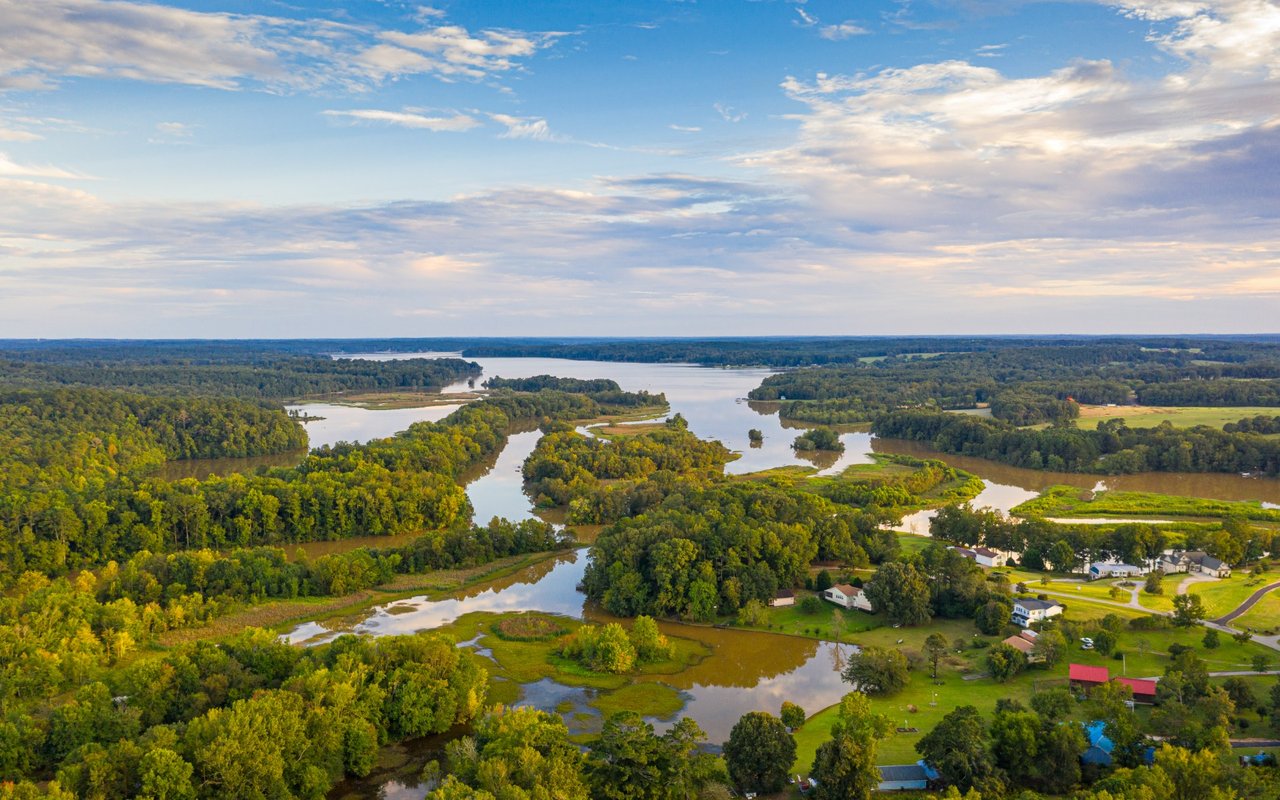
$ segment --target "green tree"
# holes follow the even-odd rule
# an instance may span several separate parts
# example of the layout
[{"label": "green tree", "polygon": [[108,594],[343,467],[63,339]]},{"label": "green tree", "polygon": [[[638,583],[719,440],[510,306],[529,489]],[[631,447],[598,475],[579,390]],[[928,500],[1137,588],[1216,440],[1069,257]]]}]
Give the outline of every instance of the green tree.
[{"label": "green tree", "polygon": [[192,783],[193,767],[174,751],[164,748],[149,750],[143,757],[139,766],[139,776],[141,783],[141,790],[138,796],[139,800],[188,800],[195,797],[195,789]]},{"label": "green tree", "polygon": [[998,635],[1010,621],[1012,608],[1011,604],[1002,600],[993,599],[980,606],[975,613],[975,623],[979,631],[987,635]]},{"label": "green tree", "polygon": [[849,655],[842,677],[843,680],[851,684],[860,692],[870,695],[888,695],[898,692],[909,683],[909,666],[906,658],[899,650],[868,645]]},{"label": "green tree", "polygon": [[1163,581],[1164,573],[1160,569],[1147,574],[1144,584],[1144,592],[1153,595],[1161,595],[1164,591]]},{"label": "green tree", "polygon": [[661,633],[656,622],[652,617],[641,615],[634,620],[629,636],[636,652],[637,660],[641,663],[648,663],[670,659],[672,654],[672,648],[666,636]]},{"label": "green tree", "polygon": [[985,785],[996,777],[996,766],[990,751],[990,740],[981,715],[974,706],[961,706],[949,713],[928,733],[917,742],[915,748],[929,765],[936,769],[944,780],[964,791]]},{"label": "green tree", "polygon": [[1060,661],[1068,651],[1068,645],[1065,635],[1059,630],[1055,628],[1049,628],[1041,631],[1037,637],[1031,653],[1046,666],[1051,667]]},{"label": "green tree", "polygon": [[897,624],[908,625],[926,624],[931,618],[931,591],[926,576],[912,564],[890,561],[881,565],[865,587],[866,596],[877,612],[885,613],[887,619]]},{"label": "green tree", "polygon": [[589,793],[583,774],[583,758],[560,717],[533,708],[497,709],[477,722],[474,736],[455,740],[446,749],[450,774],[440,788],[427,796],[433,800],[492,797],[533,798],[553,798],[557,800],[587,800]]},{"label": "green tree", "polygon": [[1043,718],[1049,722],[1057,722],[1066,718],[1069,714],[1075,703],[1074,697],[1068,689],[1059,687],[1036,692],[1030,699],[1031,707]]},{"label": "green tree", "polygon": [[655,735],[652,727],[634,712],[621,712],[606,720],[601,735],[593,744],[586,763],[587,780],[593,800],[662,800],[691,797],[715,775],[715,757],[697,752],[705,735],[693,720],[683,718],[664,736]]},{"label": "green tree", "polygon": [[987,667],[993,678],[998,682],[1006,682],[1014,677],[1024,669],[1027,663],[1026,656],[1020,651],[1007,644],[999,643],[989,649],[986,656]]},{"label": "green tree", "polygon": [[940,660],[946,653],[948,648],[948,644],[945,637],[941,633],[934,632],[927,637],[924,644],[925,653],[931,667],[931,677],[936,681],[938,678],[938,668]]},{"label": "green tree", "polygon": [[1109,656],[1114,650],[1118,640],[1116,634],[1106,629],[1101,629],[1093,633],[1092,637],[1095,649],[1100,655]]},{"label": "green tree", "polygon": [[789,701],[784,701],[781,706],[780,719],[788,729],[794,731],[803,726],[806,720],[806,713],[802,707]]},{"label": "green tree", "polygon": [[1037,771],[1041,741],[1041,721],[1038,715],[1029,711],[1001,711],[994,715],[990,729],[992,755],[998,765],[1008,773],[1015,784],[1026,785]]},{"label": "green tree", "polygon": [[748,712],[735,724],[722,750],[731,779],[743,790],[766,793],[776,792],[783,789],[796,754],[796,742],[780,719],[764,712]]},{"label": "green tree", "polygon": [[1259,673],[1264,673],[1270,670],[1271,660],[1266,654],[1259,653],[1253,656],[1252,663],[1253,671]]},{"label": "green tree", "polygon": [[1202,645],[1207,649],[1217,649],[1220,645],[1220,636],[1218,631],[1214,629],[1207,629],[1202,639]]},{"label": "green tree", "polygon": [[832,726],[831,739],[821,744],[817,750],[811,772],[817,783],[815,795],[819,800],[866,800],[878,786],[880,777],[876,762],[879,742],[892,732],[892,723],[886,716],[872,712],[868,698],[863,693],[853,692],[842,698],[836,722]]},{"label": "green tree", "polygon": [[1206,612],[1199,594],[1190,593],[1174,596],[1173,601],[1174,611],[1173,616],[1174,624],[1183,627],[1189,627],[1204,619]]}]

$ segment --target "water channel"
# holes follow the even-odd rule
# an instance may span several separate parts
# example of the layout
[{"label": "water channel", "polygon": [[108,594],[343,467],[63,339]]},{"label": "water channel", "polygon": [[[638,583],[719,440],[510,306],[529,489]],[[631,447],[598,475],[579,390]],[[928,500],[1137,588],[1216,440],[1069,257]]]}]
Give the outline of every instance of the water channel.
[{"label": "water channel", "polygon": [[[760,633],[662,623],[665,633],[705,642],[712,652],[707,659],[677,675],[656,677],[681,692],[686,702],[679,714],[695,718],[713,743],[724,741],[733,723],[748,710],[776,711],[784,698],[815,711],[834,703],[849,688],[839,680],[840,648],[833,644]],[[763,369],[718,369],[681,365],[498,358],[479,360],[485,376],[526,377],[542,374],[582,378],[612,377],[626,390],[664,391],[674,413],[682,414],[696,435],[721,441],[742,456],[728,465],[729,472],[738,474],[786,465],[812,465],[789,448],[797,426],[780,422],[775,405],[747,402],[744,395],[771,372]],[[608,619],[576,590],[586,564],[585,549],[537,564],[493,582],[442,598],[413,597],[378,607],[336,631],[311,622],[289,633],[291,642],[310,644],[326,641],[347,630],[369,635],[391,635],[438,628],[471,611],[538,611],[597,620]],[[844,433],[845,453],[815,464],[824,472],[832,474],[881,452],[940,458],[982,477],[985,487],[974,503],[1005,511],[1054,484],[1166,493],[1232,500],[1280,501],[1280,481],[1228,475],[1147,474],[1110,478],[1019,469],[980,459],[943,455],[917,443],[874,438],[866,433]],[[479,522],[496,515],[520,520],[534,514],[524,493],[519,469],[540,438],[535,430],[513,433],[494,463],[480,466],[468,478],[467,491]],[[334,422],[321,428],[307,427],[316,445],[344,439],[361,441],[391,434],[418,420],[444,418],[456,405],[386,411],[308,404],[303,410]],[[588,691],[544,681],[524,687],[521,702],[551,711],[563,701],[584,709]],[[380,797],[420,798],[426,791],[400,775],[377,784]],[[927,534],[930,511],[906,517],[901,529]],[[753,427],[765,433],[762,446],[751,447],[746,433]],[[446,387],[446,394],[471,390],[467,383]],[[370,358],[407,358],[416,354],[397,354]],[[660,729],[672,720],[653,720]]]}]

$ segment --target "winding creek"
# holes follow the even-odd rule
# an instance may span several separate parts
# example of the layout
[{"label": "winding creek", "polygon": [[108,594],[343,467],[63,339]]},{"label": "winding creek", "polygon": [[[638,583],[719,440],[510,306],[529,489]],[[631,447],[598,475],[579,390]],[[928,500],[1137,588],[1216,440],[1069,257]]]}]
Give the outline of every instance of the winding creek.
[{"label": "winding creek", "polygon": [[[660,730],[682,715],[695,718],[713,744],[724,741],[735,721],[748,710],[776,711],[784,698],[815,711],[835,703],[848,687],[840,681],[841,648],[834,644],[756,632],[661,623],[665,634],[702,641],[711,652],[703,661],[675,675],[644,676],[636,680],[659,680],[678,690],[686,703],[674,718],[653,720]],[[728,472],[738,474],[787,465],[816,465],[797,456],[790,448],[797,426],[782,424],[773,406],[742,399],[771,371],[760,369],[718,369],[678,365],[497,358],[479,360],[485,376],[526,377],[542,374],[582,378],[613,378],[626,390],[664,391],[674,413],[682,413],[697,436],[720,440],[742,456],[728,465]],[[587,562],[585,548],[532,565],[505,577],[442,598],[412,597],[374,608],[332,630],[316,622],[300,625],[286,636],[296,644],[319,644],[347,631],[376,636],[400,634],[443,627],[469,612],[538,611],[600,621],[610,618],[589,603],[577,589]],[[825,473],[835,473],[853,464],[870,462],[872,453],[895,453],[938,458],[983,477],[985,488],[974,503],[1006,511],[1054,484],[1154,492],[1233,500],[1248,499],[1280,504],[1280,481],[1228,475],[1149,474],[1100,479],[1096,476],[1023,470],[979,459],[941,455],[918,443],[877,439],[866,433],[845,433],[845,453],[815,464]],[[476,469],[466,485],[478,522],[497,516],[523,520],[535,514],[524,492],[519,468],[538,442],[538,431],[515,432],[494,462]],[[386,411],[309,404],[303,409],[329,424],[307,423],[314,445],[389,435],[420,419],[443,419],[457,404]],[[407,768],[395,773],[379,772],[362,782],[344,784],[335,797],[376,796],[395,800],[419,799],[426,793]],[[520,703],[552,711],[569,707],[585,713],[592,690],[564,686],[546,679],[523,687]],[[442,745],[435,739],[400,746],[399,753],[416,748],[418,757],[405,760],[419,765]],[[907,516],[900,529],[927,534],[930,511]],[[600,723],[589,714],[573,712],[571,727]],[[764,432],[764,443],[751,447],[746,432],[753,427]],[[462,383],[444,389],[447,394],[469,391],[469,385]],[[406,354],[371,358],[411,357]]]}]

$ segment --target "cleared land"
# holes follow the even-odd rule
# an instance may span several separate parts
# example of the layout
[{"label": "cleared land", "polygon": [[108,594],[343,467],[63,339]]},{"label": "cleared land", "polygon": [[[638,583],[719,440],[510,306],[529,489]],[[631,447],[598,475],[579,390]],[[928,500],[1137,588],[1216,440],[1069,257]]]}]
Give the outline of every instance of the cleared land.
[{"label": "cleared land", "polygon": [[1051,487],[1038,497],[1014,507],[1010,513],[1024,517],[1082,518],[1133,517],[1185,517],[1207,519],[1219,519],[1235,516],[1257,521],[1280,523],[1280,509],[1267,508],[1257,501],[1227,501],[1143,492],[1117,491],[1093,491],[1071,486],[1060,485]]},{"label": "cleared land", "polygon": [[1156,427],[1167,420],[1176,427],[1191,427],[1202,425],[1220,428],[1227,423],[1258,415],[1271,416],[1280,415],[1280,408],[1274,407],[1162,407],[1135,405],[1095,406],[1081,405],[1080,416],[1076,421],[1077,426],[1084,428],[1096,428],[1100,421],[1122,417],[1130,428]]}]

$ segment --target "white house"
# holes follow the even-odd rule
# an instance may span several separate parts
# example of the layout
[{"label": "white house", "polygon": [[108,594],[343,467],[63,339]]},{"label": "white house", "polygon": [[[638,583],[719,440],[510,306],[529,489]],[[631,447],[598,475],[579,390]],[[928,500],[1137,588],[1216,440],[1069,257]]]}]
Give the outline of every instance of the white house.
[{"label": "white house", "polygon": [[846,584],[837,584],[823,591],[823,598],[840,606],[849,609],[857,609],[873,613],[873,608],[862,589]]},{"label": "white house", "polygon": [[774,598],[769,601],[769,606],[776,607],[793,606],[795,603],[795,595],[793,591],[789,589],[782,589],[777,592]]},{"label": "white house", "polygon": [[1122,563],[1094,563],[1089,568],[1087,574],[1090,581],[1105,578],[1126,578],[1138,576],[1145,574],[1145,570],[1138,566]]},{"label": "white house", "polygon": [[1217,558],[1209,555],[1203,551],[1166,551],[1158,561],[1158,567],[1167,573],[1182,572],[1200,572],[1220,578],[1225,578],[1231,576],[1231,569],[1229,565]]},{"label": "white house", "polygon": [[1055,601],[1026,598],[1015,599],[1011,617],[1013,622],[1023,627],[1028,627],[1033,623],[1038,622],[1063,613],[1063,606]]},{"label": "white house", "polygon": [[1008,561],[1008,555],[985,547],[965,548],[953,546],[949,548],[982,566],[991,568],[1007,566]]}]

